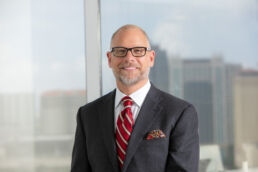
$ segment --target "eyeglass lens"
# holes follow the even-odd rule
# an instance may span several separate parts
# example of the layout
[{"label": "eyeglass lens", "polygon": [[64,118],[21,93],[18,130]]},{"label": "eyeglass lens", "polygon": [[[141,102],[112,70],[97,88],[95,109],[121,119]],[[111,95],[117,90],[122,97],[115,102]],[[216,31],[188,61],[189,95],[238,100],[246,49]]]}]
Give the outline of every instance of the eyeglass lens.
[{"label": "eyeglass lens", "polygon": [[144,47],[135,47],[131,48],[119,47],[116,47],[112,48],[113,55],[119,57],[125,57],[127,55],[128,51],[129,50],[130,50],[133,56],[137,57],[141,57],[145,55],[146,53],[146,49],[148,48]]}]

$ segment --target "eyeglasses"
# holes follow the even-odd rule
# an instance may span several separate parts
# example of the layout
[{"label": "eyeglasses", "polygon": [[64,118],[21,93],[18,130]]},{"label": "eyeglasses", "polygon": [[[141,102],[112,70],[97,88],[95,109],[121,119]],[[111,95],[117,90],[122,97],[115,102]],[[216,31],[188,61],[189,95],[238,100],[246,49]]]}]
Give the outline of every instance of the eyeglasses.
[{"label": "eyeglasses", "polygon": [[131,52],[134,57],[141,57],[145,55],[147,53],[145,52],[151,50],[150,48],[144,47],[134,47],[130,48],[122,47],[113,47],[111,50],[112,54],[117,57],[125,57],[127,55],[128,51],[132,51]]}]

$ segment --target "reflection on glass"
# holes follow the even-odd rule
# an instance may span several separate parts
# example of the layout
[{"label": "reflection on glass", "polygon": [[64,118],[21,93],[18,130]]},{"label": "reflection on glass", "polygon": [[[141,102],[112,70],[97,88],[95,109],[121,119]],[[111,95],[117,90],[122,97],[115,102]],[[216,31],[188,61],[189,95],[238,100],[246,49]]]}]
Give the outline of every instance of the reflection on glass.
[{"label": "reflection on glass", "polygon": [[71,1],[58,1],[23,0],[21,1],[0,1],[0,21],[1,25],[0,40],[0,153],[0,171],[13,172],[60,172],[69,171],[73,140],[76,122],[75,117],[79,106],[85,104],[85,74],[84,47],[83,0]]},{"label": "reflection on glass", "polygon": [[258,171],[258,139],[256,131],[258,130],[258,79],[257,52],[258,38],[257,1],[253,0],[248,1],[242,0],[195,1],[191,2],[184,0],[166,0],[156,1],[137,0],[131,1],[127,0],[121,1],[112,0],[107,2],[101,0],[101,5],[103,61],[103,92],[106,93],[116,86],[111,72],[108,68],[105,51],[109,50],[109,44],[112,33],[120,26],[128,23],[138,25],[146,31],[151,39],[152,47],[156,53],[155,64],[150,73],[150,79],[154,85],[165,91],[191,102],[196,107],[199,117],[199,127],[201,148],[200,153],[200,172],[217,171],[229,171],[236,172],[245,169],[252,171]]}]

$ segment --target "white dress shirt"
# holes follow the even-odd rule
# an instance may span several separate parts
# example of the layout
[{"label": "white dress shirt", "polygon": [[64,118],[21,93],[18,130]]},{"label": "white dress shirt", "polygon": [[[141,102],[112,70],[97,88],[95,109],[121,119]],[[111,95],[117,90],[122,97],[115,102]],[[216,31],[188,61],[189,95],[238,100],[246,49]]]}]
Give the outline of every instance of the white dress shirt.
[{"label": "white dress shirt", "polygon": [[[129,95],[128,95],[133,101],[132,107],[131,109],[133,117],[134,124],[136,120],[142,105],[142,104],[144,101],[147,94],[150,89],[151,85],[148,79],[148,82],[142,87],[133,93]],[[117,120],[120,113],[123,109],[123,105],[121,102],[122,98],[126,96],[125,94],[121,92],[118,88],[116,88],[115,105],[114,110],[115,114],[114,126],[116,130]]]}]

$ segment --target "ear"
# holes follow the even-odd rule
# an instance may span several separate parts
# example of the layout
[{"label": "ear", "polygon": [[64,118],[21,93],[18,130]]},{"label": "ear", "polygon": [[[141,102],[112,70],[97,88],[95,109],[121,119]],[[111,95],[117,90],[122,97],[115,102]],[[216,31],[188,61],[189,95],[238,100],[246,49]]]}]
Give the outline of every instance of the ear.
[{"label": "ear", "polygon": [[111,69],[111,55],[112,57],[111,52],[108,51],[106,54],[108,59],[108,64]]},{"label": "ear", "polygon": [[153,67],[154,66],[155,58],[155,52],[156,51],[152,50],[148,53],[150,53],[149,57],[150,59],[150,67]]}]

